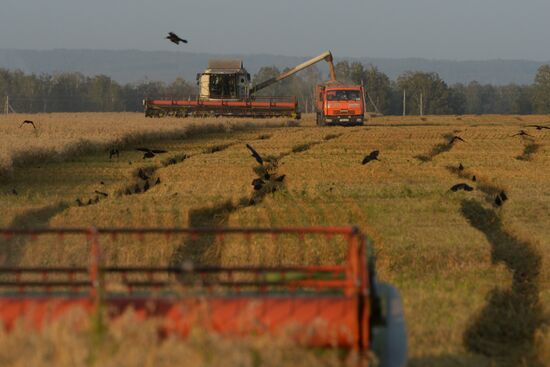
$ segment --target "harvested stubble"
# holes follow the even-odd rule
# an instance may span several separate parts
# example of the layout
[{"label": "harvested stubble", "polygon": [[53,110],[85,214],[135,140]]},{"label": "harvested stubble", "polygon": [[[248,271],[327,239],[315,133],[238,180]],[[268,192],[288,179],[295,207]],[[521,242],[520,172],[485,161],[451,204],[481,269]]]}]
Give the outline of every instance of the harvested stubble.
[{"label": "harvested stubble", "polygon": [[[0,148],[0,172],[9,170],[13,165],[23,167],[31,163],[42,162],[46,160],[66,161],[78,156],[100,152],[108,152],[108,148],[114,146],[122,148],[132,145],[147,143],[165,139],[171,136],[184,136],[197,129],[204,132],[210,129],[229,130],[233,127],[243,125],[250,125],[250,122],[234,119],[215,120],[166,118],[161,120],[157,119],[145,118],[142,114],[132,113],[57,113],[55,114],[41,114],[32,116],[20,114],[0,115],[0,134],[2,141]],[[36,130],[29,125],[20,126],[21,122],[30,117],[36,124]],[[274,119],[266,124],[281,125],[285,121],[278,119]],[[255,122],[256,125],[265,125],[266,123]]]},{"label": "harvested stubble", "polygon": [[[543,326],[550,304],[550,206],[549,133],[532,131],[539,148],[526,160],[514,159],[526,149],[520,137],[509,137],[525,124],[550,122],[548,116],[523,116],[520,122],[512,116],[462,116],[459,122],[452,116],[430,116],[425,122],[413,117],[389,117],[370,119],[368,128],[316,128],[308,119],[301,128],[272,128],[269,139],[258,138],[265,132],[259,129],[197,135],[158,144],[174,155],[186,153],[191,158],[163,167],[164,156],[147,163],[159,165],[155,173],[162,178],[162,184],[141,195],[111,196],[97,205],[82,207],[73,206],[74,198],[93,191],[100,180],[105,181],[108,192],[116,192],[133,181],[135,169],[144,164],[138,152],[122,151],[120,161],[111,162],[102,154],[87,155],[67,163],[60,162],[14,170],[12,178],[0,187],[2,206],[6,209],[1,224],[27,225],[174,226],[228,225],[235,226],[331,225],[357,224],[374,238],[380,278],[396,284],[404,297],[412,365],[454,366],[459,365],[536,365],[548,360],[550,336]],[[176,244],[164,250],[129,245],[117,250],[116,258],[126,261],[169,262],[175,251],[205,262],[234,263],[246,254],[251,259],[261,261],[263,252],[276,253],[272,247],[228,243],[224,250],[212,251],[214,242],[195,243],[191,241]],[[536,290],[535,303],[521,310],[513,308],[513,279],[517,266],[495,258],[495,249],[520,255],[518,243],[528,246],[531,262],[540,262],[540,271],[528,278]],[[262,156],[281,157],[277,173],[286,175],[285,187],[256,205],[246,204],[252,193],[255,163],[244,144],[251,143]],[[462,179],[451,172],[447,166],[458,166],[460,161],[478,180],[472,193],[450,193],[449,188]],[[459,134],[468,143],[458,143],[424,163],[413,157],[428,154],[445,139],[445,134]],[[337,253],[333,247],[307,242],[308,259],[333,260]],[[51,254],[22,243],[17,258],[27,263],[40,259],[46,262]],[[483,187],[504,188],[511,199],[501,208],[493,208]],[[471,216],[483,215],[491,217],[493,212],[501,223],[498,227],[477,227]],[[380,149],[380,161],[364,167],[360,164],[362,157],[373,149]],[[506,326],[497,320],[487,323],[487,314],[507,314]],[[288,261],[296,261],[302,255],[290,247],[283,253]],[[506,238],[510,244],[496,249],[491,239]],[[80,253],[67,247],[63,253],[75,262]],[[229,145],[224,150],[208,153],[208,147]],[[499,331],[511,334],[511,338],[495,338]],[[21,192],[18,196],[7,195],[13,186]]]}]

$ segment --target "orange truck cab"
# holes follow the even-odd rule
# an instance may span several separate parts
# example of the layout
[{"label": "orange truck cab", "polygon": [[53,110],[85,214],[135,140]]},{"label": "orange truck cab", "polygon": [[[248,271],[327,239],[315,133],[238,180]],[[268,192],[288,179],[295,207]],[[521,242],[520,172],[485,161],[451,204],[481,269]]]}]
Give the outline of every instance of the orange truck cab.
[{"label": "orange truck cab", "polygon": [[360,85],[326,85],[322,84],[316,86],[316,117],[317,125],[321,126],[326,125],[362,125],[364,121],[364,88]]}]

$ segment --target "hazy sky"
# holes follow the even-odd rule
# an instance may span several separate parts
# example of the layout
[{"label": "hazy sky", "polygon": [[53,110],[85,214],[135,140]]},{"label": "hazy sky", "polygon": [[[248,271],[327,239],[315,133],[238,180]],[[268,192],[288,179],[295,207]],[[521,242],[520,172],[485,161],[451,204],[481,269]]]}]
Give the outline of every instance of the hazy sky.
[{"label": "hazy sky", "polygon": [[106,49],[177,50],[176,46],[163,39],[164,33],[172,30],[191,42],[182,49],[191,52],[224,53],[266,53],[299,56],[313,55],[330,48],[336,56],[409,57],[466,60],[479,60],[495,58],[550,61],[550,0],[268,0],[0,0],[0,48],[37,49],[67,48]]}]

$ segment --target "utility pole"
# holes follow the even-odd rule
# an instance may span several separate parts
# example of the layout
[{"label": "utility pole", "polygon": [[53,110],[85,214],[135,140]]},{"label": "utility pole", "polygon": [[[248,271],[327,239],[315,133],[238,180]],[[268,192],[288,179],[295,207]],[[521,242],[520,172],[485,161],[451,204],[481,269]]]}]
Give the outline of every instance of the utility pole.
[{"label": "utility pole", "polygon": [[423,116],[423,94],[424,93],[420,92],[420,116]]},{"label": "utility pole", "polygon": [[404,88],[403,93],[403,116],[407,115],[406,114],[406,91]]}]

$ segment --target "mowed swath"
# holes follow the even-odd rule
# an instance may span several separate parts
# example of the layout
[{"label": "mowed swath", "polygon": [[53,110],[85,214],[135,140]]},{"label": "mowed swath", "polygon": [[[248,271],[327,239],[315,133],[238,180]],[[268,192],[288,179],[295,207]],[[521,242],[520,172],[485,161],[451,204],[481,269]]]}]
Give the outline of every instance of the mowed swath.
[{"label": "mowed swath", "polygon": [[[529,280],[536,283],[544,313],[549,309],[550,227],[550,134],[545,130],[528,129],[540,147],[527,160],[517,159],[530,141],[515,135],[526,124],[550,122],[546,116],[524,116],[521,122],[511,116],[464,116],[460,118],[431,116],[425,122],[411,117],[374,119],[368,122],[372,126],[316,128],[307,120],[302,127],[249,128],[231,132],[207,132],[184,138],[160,139],[147,145],[168,151],[167,156],[144,160],[141,153],[130,149],[121,149],[119,159],[109,160],[108,153],[98,152],[65,162],[34,164],[14,170],[11,178],[0,185],[2,207],[7,208],[1,225],[100,226],[257,226],[357,224],[374,238],[380,278],[396,284],[402,292],[408,325],[411,360],[413,365],[490,365],[489,350],[477,351],[464,339],[481,326],[480,312],[493,304],[487,298],[495,288],[507,289],[513,286],[513,269],[497,258],[491,240],[494,234],[482,232],[471,219],[471,212],[478,204],[497,216],[506,235],[528,245],[542,262],[541,273]],[[129,245],[112,253],[119,261],[153,263],[168,262],[178,250],[198,261],[230,264],[245,256],[254,261],[278,261],[262,254],[266,249],[255,244],[229,243],[218,253],[191,243],[171,243],[167,248]],[[257,164],[246,147],[247,142],[263,156],[280,157],[277,173],[286,175],[284,188],[251,205],[253,169]],[[548,353],[548,335],[539,330],[530,341],[521,336],[517,347],[491,338],[479,342],[493,343],[494,350],[508,350],[510,360],[534,360]],[[79,249],[66,245],[55,254],[20,243],[17,257],[6,253],[7,259],[25,263],[47,263],[52,257],[83,261]],[[123,195],[124,189],[142,180],[137,175],[139,167],[153,167],[162,183],[141,194]],[[307,242],[307,260],[322,262],[340,255],[338,249]],[[482,189],[484,184],[505,190],[510,199],[500,208],[496,208]],[[432,152],[434,147],[445,142],[448,134],[461,136],[466,142],[457,142],[449,149],[433,155],[429,161],[414,158]],[[74,200],[93,196],[96,189],[110,194],[94,205],[79,207]],[[456,176],[449,167],[457,167],[461,162],[469,175],[476,175],[476,182]],[[476,189],[471,192],[450,192],[452,185],[465,181]],[[374,150],[380,150],[379,160],[362,165],[363,156]],[[189,158],[166,166],[163,161],[185,153]],[[300,254],[290,248],[285,259],[298,262]],[[524,314],[518,314],[513,330],[521,329]],[[528,310],[543,318],[543,311]],[[19,195],[8,194],[15,187]],[[88,115],[91,124],[95,115]]]}]

